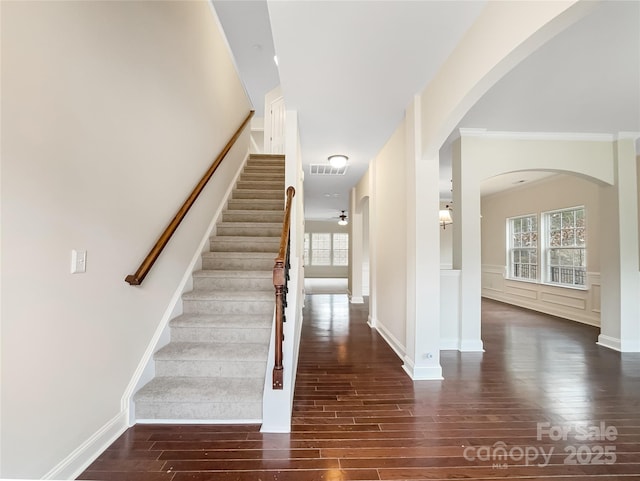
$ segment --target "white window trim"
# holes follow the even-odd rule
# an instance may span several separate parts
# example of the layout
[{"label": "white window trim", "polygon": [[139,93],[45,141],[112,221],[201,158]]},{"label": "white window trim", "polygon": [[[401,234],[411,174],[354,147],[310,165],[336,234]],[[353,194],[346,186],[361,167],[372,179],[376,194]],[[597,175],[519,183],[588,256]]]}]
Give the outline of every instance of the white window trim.
[{"label": "white window trim", "polygon": [[[540,219],[537,213],[530,213],[532,214],[519,215],[506,218],[506,244],[507,248],[506,251],[507,279],[511,281],[539,284],[541,279],[540,274],[541,270],[540,257]],[[537,240],[535,248],[537,252],[536,275],[536,279],[528,278],[516,277],[513,275],[512,254],[513,249],[515,249],[512,245],[511,221],[517,219],[526,218],[535,216],[538,228],[537,233]]]},{"label": "white window trim", "polygon": [[589,282],[588,278],[589,272],[587,269],[588,260],[588,244],[585,238],[585,247],[565,247],[568,249],[584,249],[585,253],[585,284],[583,285],[558,283],[549,281],[549,260],[548,260],[550,248],[548,244],[549,218],[549,214],[558,213],[568,211],[574,211],[581,208],[584,212],[585,226],[585,232],[588,233],[588,215],[586,205],[577,205],[575,206],[545,211],[541,213],[541,221],[539,225],[539,239],[543,239],[542,255],[540,260],[541,264],[541,271],[540,284],[552,287],[563,288],[584,291],[589,291]]},{"label": "white window trim", "polygon": [[[332,232],[331,237],[331,263],[332,267],[349,267],[349,236],[348,232]],[[346,248],[335,248],[335,239],[336,235],[346,235]],[[344,251],[346,255],[345,257],[346,263],[344,264],[334,264],[335,259],[335,255],[336,251]]]},{"label": "white window trim", "polygon": [[[349,237],[347,237],[347,245],[346,249],[338,249],[341,250],[346,250],[347,254],[347,264],[343,265],[334,264],[334,234],[344,234],[349,236],[349,232],[331,232],[321,231],[313,232],[305,232],[305,236],[309,235],[309,246],[308,255],[309,263],[305,265],[309,267],[320,268],[348,268],[349,264]],[[329,264],[313,264],[313,257],[314,245],[313,238],[313,234],[327,234],[329,237]]]},{"label": "white window trim", "polygon": [[[506,280],[514,282],[522,282],[543,285],[556,288],[571,289],[581,291],[588,291],[590,287],[589,284],[589,272],[585,264],[585,285],[557,283],[549,281],[549,250],[547,234],[550,229],[548,223],[550,218],[549,214],[580,209],[584,209],[585,227],[585,232],[588,232],[588,212],[585,205],[576,205],[576,206],[557,209],[531,214],[519,215],[506,218]],[[512,243],[511,220],[520,218],[533,217],[536,217],[538,226],[536,247],[537,251],[537,268],[536,279],[528,279],[513,276],[512,267]],[[585,247],[565,247],[568,249],[585,249],[585,263],[587,265],[588,253],[588,245],[585,239]]]}]

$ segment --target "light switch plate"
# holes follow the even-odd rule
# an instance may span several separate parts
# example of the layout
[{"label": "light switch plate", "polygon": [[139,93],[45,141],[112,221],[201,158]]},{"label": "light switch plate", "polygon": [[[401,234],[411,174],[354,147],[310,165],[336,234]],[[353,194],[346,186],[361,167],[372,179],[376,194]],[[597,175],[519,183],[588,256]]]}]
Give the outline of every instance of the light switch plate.
[{"label": "light switch plate", "polygon": [[73,249],[71,257],[71,273],[86,273],[86,257],[87,253],[86,250],[77,250]]}]

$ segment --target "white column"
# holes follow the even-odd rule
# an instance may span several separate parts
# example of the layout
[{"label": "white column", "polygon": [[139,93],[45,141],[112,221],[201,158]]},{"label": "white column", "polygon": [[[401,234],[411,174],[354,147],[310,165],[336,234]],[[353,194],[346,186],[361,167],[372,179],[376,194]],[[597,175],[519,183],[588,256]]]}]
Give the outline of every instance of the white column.
[{"label": "white column", "polygon": [[601,300],[601,333],[598,339],[598,344],[624,352],[640,352],[640,291],[638,218],[637,164],[635,148],[635,135],[620,135],[618,141],[614,143],[614,153],[615,185],[602,187],[600,204],[601,212],[601,277],[602,281]]},{"label": "white column", "polygon": [[440,254],[439,249],[440,235],[438,219],[439,213],[439,160],[438,156],[422,160],[420,112],[420,97],[416,96],[413,103],[407,110],[407,142],[406,159],[408,164],[406,181],[407,241],[407,256],[405,261],[407,266],[406,349],[403,368],[413,380],[431,380],[442,379],[442,369],[440,363]]},{"label": "white column", "polygon": [[460,289],[460,306],[459,351],[483,351],[483,343],[481,339],[481,243],[480,178],[473,170],[473,154],[465,149],[464,136],[454,143],[452,160],[453,184],[453,212],[452,216],[454,221],[453,232],[453,268],[461,270]]},{"label": "white column", "polygon": [[352,188],[350,194],[350,203],[349,220],[350,226],[349,273],[349,286],[350,302],[356,304],[362,304],[364,301],[362,291],[362,276],[363,230],[362,213],[358,211],[357,201],[355,193],[356,188]]}]

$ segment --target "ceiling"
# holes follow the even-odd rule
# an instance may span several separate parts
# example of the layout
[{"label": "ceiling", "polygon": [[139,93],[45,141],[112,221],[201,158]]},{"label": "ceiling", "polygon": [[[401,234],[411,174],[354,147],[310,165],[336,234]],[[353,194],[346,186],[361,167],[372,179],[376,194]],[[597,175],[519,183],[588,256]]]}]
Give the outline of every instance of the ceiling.
[{"label": "ceiling", "polygon": [[[348,210],[348,193],[366,171],[369,162],[382,147],[399,124],[412,97],[426,86],[485,5],[485,1],[228,1],[212,0],[233,51],[239,71],[257,111],[261,113],[264,94],[280,80],[287,108],[298,111],[302,153],[305,170],[305,219],[335,219],[341,210]],[[618,2],[603,2],[595,12],[558,35],[516,67],[484,95],[461,121],[458,127],[506,131],[613,133],[624,131],[640,131],[640,3],[636,1]],[[349,167],[344,177],[309,175],[309,164],[326,162],[328,156],[337,152],[349,156]],[[483,193],[515,187],[514,181],[539,179],[540,173],[519,173],[515,179],[508,176],[487,182]],[[441,198],[450,199],[450,150],[446,144],[441,151]],[[272,60],[277,51],[279,67]]]}]

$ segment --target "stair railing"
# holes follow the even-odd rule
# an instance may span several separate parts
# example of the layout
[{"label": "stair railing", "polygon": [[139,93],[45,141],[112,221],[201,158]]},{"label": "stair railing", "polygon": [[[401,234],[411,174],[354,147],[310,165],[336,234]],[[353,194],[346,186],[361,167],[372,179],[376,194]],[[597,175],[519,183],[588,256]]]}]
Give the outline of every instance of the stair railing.
[{"label": "stair railing", "polygon": [[292,201],[295,194],[295,187],[289,186],[286,192],[286,204],[278,255],[275,260],[273,271],[273,282],[275,290],[275,359],[273,371],[273,389],[283,389],[283,351],[285,312],[287,304],[286,298],[288,290],[287,283],[289,279],[290,257],[290,221]]},{"label": "stair railing", "polygon": [[243,122],[219,154],[175,215],[158,239],[135,273],[127,276],[124,280],[131,285],[140,285],[147,275],[176,230],[207,184],[225,157],[242,133],[254,114],[252,109]]}]

